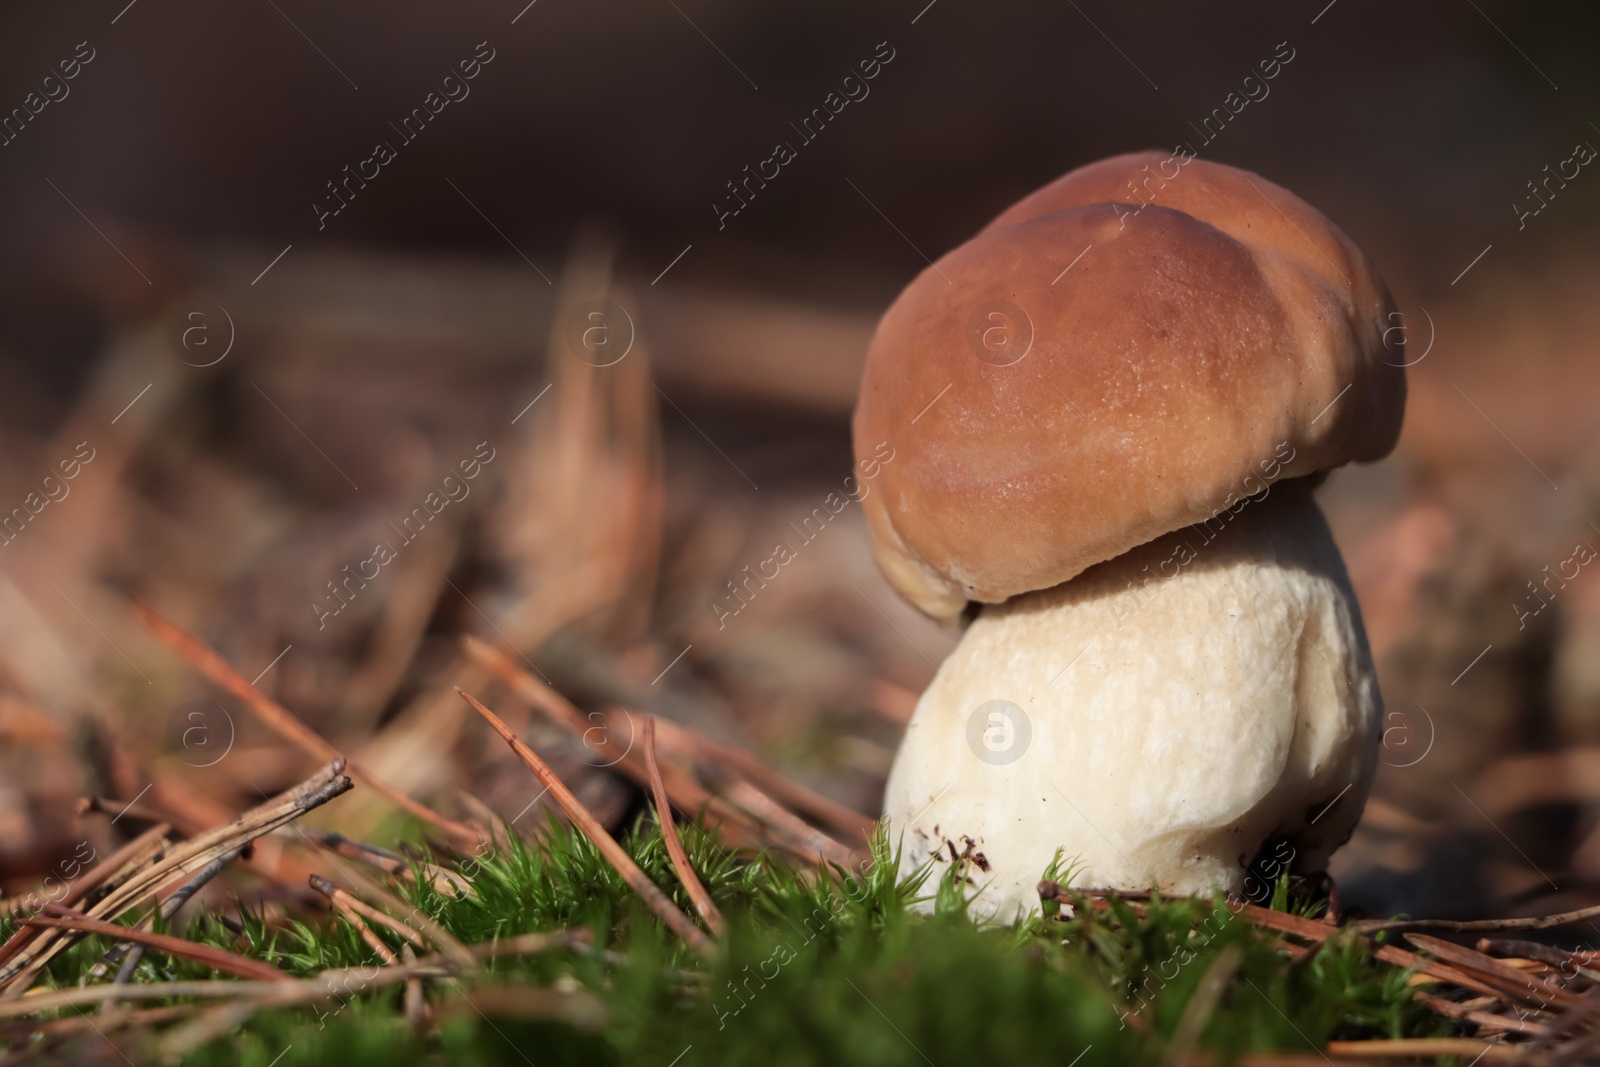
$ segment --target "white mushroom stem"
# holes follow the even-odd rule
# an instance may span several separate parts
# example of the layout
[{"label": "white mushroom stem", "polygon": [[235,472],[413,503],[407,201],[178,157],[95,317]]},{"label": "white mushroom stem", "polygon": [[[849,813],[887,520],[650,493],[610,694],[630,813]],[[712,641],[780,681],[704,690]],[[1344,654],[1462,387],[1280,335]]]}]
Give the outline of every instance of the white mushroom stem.
[{"label": "white mushroom stem", "polygon": [[904,848],[902,873],[932,858],[940,875],[956,857],[966,857],[976,912],[1007,920],[1038,908],[1037,884],[1059,848],[1077,867],[1072,884],[1147,889],[1180,896],[1246,889],[1247,871],[1265,845],[1299,873],[1322,872],[1331,852],[1350,837],[1375,771],[1382,705],[1356,600],[1332,536],[1304,481],[1285,482],[1200,526],[1172,533],[1055,587],[983,608],[919,702],[887,782],[885,813]]}]

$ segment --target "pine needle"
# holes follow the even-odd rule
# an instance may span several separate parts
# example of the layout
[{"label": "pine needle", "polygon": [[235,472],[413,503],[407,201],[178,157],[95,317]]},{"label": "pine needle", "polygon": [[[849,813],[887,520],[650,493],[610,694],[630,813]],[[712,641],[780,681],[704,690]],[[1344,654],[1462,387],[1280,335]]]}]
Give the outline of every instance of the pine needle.
[{"label": "pine needle", "polygon": [[643,727],[644,754],[649,773],[656,815],[673,867],[696,909],[714,935],[720,936],[726,931],[723,917],[690,863],[679,835],[657,762],[655,744],[655,716],[647,716]]},{"label": "pine needle", "polygon": [[[269,727],[316,758],[327,760],[342,758],[338,750],[290,712],[248,681],[214,650],[146,605],[135,602],[134,612],[149,630],[212,681],[252,708]],[[482,834],[475,828],[447,818],[395,788],[360,765],[352,761],[347,763],[349,774],[411,813],[444,831],[459,845],[472,849],[482,840]]]},{"label": "pine needle", "polygon": [[574,825],[590,840],[663,923],[701,956],[711,957],[716,954],[715,945],[644,873],[625,851],[536,753],[519,739],[499,717],[469,694],[458,690],[463,698],[486,719],[534,774]]}]

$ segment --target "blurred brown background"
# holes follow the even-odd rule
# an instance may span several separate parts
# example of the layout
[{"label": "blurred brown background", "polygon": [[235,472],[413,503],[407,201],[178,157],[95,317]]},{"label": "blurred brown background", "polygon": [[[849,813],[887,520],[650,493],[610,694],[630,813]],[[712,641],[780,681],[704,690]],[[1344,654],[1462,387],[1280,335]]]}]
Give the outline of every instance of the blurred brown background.
[{"label": "blurred brown background", "polygon": [[[1374,257],[1405,311],[1412,394],[1401,448],[1380,466],[1336,472],[1321,494],[1361,595],[1391,717],[1374,801],[1338,872],[1347,904],[1449,916],[1594,901],[1600,875],[1600,569],[1572,563],[1579,543],[1600,549],[1599,176],[1546,181],[1583,143],[1600,148],[1600,9],[1581,3],[1178,5],[904,3],[748,5],[691,0],[318,6],[281,0],[228,5],[118,1],[0,9],[0,109],[18,108],[0,157],[0,509],[21,506],[84,441],[94,457],[0,549],[0,883],[21,888],[85,838],[113,842],[114,829],[73,816],[77,796],[182,804],[190,793],[237,807],[294,779],[305,765],[141,631],[128,606],[137,597],[198,632],[307,721],[395,783],[452,809],[522,814],[534,793],[453,696],[452,683],[509,700],[457,653],[456,635],[473,631],[521,657],[586,709],[642,707],[740,743],[840,800],[873,812],[903,720],[953,638],[898,603],[873,570],[858,512],[850,508],[732,618],[729,587],[850,472],[848,414],[873,318],[918,270],[1024,193],[1072,167],[1115,152],[1189,142],[1205,157],[1259,171],[1323,209]],[[495,459],[335,617],[328,589],[486,440]],[[587,748],[543,738],[598,813],[625,820],[636,799],[600,768],[612,758],[603,726]],[[1206,146],[1193,129],[1283,42],[1295,58]],[[812,143],[792,129],[874,53],[893,57]],[[577,359],[573,335],[599,300],[632,348],[611,367]],[[394,128],[475,53],[493,59],[409,141]],[[383,140],[397,152],[320,230],[317,204]],[[781,140],[798,155],[733,217],[727,188]],[[92,54],[63,82],[60,63]]]}]

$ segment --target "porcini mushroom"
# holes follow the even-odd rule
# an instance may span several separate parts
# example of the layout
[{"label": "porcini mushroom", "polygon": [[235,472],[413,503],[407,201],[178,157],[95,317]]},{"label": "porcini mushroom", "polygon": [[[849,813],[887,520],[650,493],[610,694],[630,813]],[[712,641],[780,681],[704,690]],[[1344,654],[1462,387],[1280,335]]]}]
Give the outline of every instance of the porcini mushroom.
[{"label": "porcini mushroom", "polygon": [[1321,471],[1384,457],[1397,441],[1406,393],[1401,357],[1384,346],[1399,317],[1371,262],[1331,221],[1288,191],[1245,171],[1184,156],[1141,152],[1079,168],[1025,198],[916,278],[884,314],[870,347],[853,428],[858,455],[885,439],[897,450],[864,503],[878,564],[897,592],[934,619],[972,621],[919,702],[889,776],[883,810],[909,864],[964,861],[978,912],[1006,919],[1038,908],[1037,882],[1058,851],[1076,865],[1076,883],[1186,894],[1244,890],[1248,871],[1264,848],[1300,873],[1318,873],[1355,827],[1375,769],[1382,706],[1357,603],[1329,529],[1310,492]]}]

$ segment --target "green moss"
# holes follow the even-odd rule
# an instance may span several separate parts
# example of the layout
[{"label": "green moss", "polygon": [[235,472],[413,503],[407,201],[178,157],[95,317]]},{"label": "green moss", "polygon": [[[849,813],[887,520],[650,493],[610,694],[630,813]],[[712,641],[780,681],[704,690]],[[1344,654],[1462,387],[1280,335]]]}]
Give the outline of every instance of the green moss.
[{"label": "green moss", "polygon": [[[894,858],[880,836],[871,873],[828,877],[768,856],[736,863],[710,834],[687,828],[684,838],[693,864],[729,922],[718,957],[708,964],[663,930],[589,841],[553,825],[543,846],[513,845],[459,864],[473,880],[477,899],[449,899],[425,884],[400,889],[407,902],[469,944],[562,927],[591,929],[597,949],[495,961],[478,983],[581,987],[604,1002],[610,1020],[597,1032],[565,1023],[454,1013],[432,1037],[419,1037],[404,1023],[399,987],[361,992],[312,1008],[266,1012],[184,1060],[195,1065],[398,1064],[648,1064],[873,1065],[1052,1063],[1085,1066],[1155,1064],[1200,982],[1225,949],[1236,945],[1238,966],[1203,1030],[1201,1045],[1229,1055],[1249,1050],[1309,1051],[1334,1038],[1429,1036],[1447,1032],[1442,1022],[1410,1001],[1402,971],[1377,963],[1362,947],[1338,937],[1294,960],[1279,948],[1279,938],[1232,914],[1224,900],[1086,903],[1014,926],[983,925],[967,916],[957,870],[930,886],[927,871],[897,884]],[[242,936],[207,916],[194,923],[187,936],[267,960],[301,977],[332,967],[373,965],[374,953],[343,920],[272,927],[247,914]],[[654,825],[642,824],[623,842],[644,871],[692,914]],[[96,936],[60,956],[50,969],[56,985],[75,985],[108,945]],[[205,969],[151,953],[134,981],[211,977]],[[440,1004],[469,987],[432,981],[429,999]],[[934,914],[912,911],[913,902],[932,894]]]}]

